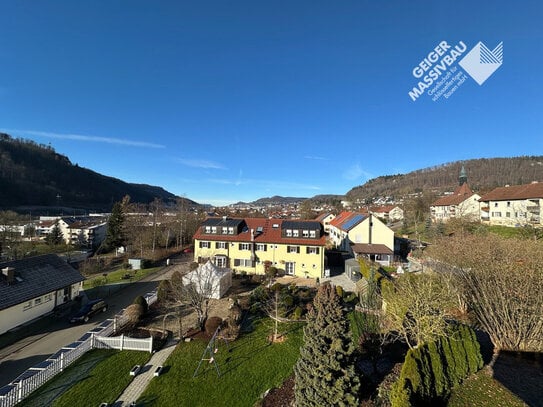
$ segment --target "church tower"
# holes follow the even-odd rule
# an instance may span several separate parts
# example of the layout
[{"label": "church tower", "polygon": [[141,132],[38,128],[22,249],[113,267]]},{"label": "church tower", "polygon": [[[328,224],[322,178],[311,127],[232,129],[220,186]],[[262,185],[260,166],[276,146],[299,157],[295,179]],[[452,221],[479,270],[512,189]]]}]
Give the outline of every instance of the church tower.
[{"label": "church tower", "polygon": [[460,186],[467,182],[467,173],[463,165],[462,166],[459,177],[459,184]]}]

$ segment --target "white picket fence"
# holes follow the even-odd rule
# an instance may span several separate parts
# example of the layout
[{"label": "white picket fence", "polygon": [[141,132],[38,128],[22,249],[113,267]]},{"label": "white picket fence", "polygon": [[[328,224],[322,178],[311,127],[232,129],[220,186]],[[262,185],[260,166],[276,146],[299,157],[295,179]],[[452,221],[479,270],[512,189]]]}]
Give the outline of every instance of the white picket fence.
[{"label": "white picket fence", "polygon": [[91,343],[92,348],[103,349],[132,350],[145,351],[152,352],[153,344],[153,337],[151,336],[148,338],[133,338],[122,335],[114,337],[109,337],[97,336],[93,335],[91,339],[92,345]]},{"label": "white picket fence", "polygon": [[[109,336],[127,324],[128,318],[124,315],[123,310],[112,319],[106,320],[96,327],[86,333],[76,341],[62,348],[50,357],[25,371],[9,384],[0,388],[0,407],[11,407],[20,402],[39,387],[59,373],[89,350],[95,348],[101,349],[106,348],[138,350],[152,352],[152,338],[146,339],[129,338],[123,336],[110,338]],[[146,293],[144,297],[149,305],[157,301],[157,291]]]}]

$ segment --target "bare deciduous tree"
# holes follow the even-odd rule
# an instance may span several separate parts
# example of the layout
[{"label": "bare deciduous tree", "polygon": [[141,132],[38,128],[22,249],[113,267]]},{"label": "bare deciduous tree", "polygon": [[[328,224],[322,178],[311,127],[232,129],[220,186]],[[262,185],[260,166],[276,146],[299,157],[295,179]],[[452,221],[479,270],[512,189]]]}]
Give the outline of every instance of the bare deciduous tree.
[{"label": "bare deciduous tree", "polygon": [[392,334],[401,337],[411,348],[416,345],[432,341],[446,333],[448,320],[456,314],[455,310],[457,306],[455,294],[451,287],[442,276],[434,273],[415,274],[404,275],[395,282],[386,284],[383,288],[383,298],[386,308],[383,320],[384,327]]},{"label": "bare deciduous tree", "polygon": [[507,239],[490,234],[483,237],[477,236],[461,236],[445,239],[428,249],[428,255],[437,261],[431,266],[437,271],[446,272],[457,277],[467,304],[481,326],[489,335],[495,347],[496,354],[500,349],[539,351],[543,350],[543,272],[543,251],[539,242],[531,240]]}]

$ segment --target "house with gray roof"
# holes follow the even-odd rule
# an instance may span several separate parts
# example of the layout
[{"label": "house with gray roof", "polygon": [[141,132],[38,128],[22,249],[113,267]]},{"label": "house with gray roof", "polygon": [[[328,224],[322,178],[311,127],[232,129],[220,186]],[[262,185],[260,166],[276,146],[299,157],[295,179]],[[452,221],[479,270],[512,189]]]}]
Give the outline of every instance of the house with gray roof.
[{"label": "house with gray roof", "polygon": [[65,261],[55,254],[49,254],[0,263],[0,334],[27,322],[42,316],[54,310],[58,306],[70,301],[78,295],[81,288],[81,282],[86,279]]}]

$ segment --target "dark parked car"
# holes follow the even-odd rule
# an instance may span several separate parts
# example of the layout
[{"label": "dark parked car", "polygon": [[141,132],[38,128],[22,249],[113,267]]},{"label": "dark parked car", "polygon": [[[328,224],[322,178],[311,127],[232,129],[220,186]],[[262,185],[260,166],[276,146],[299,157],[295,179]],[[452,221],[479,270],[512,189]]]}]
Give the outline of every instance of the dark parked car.
[{"label": "dark parked car", "polygon": [[99,312],[105,312],[108,307],[107,303],[101,299],[98,299],[90,301],[86,304],[75,314],[70,318],[70,323],[84,322],[88,322],[91,317],[95,314]]}]

